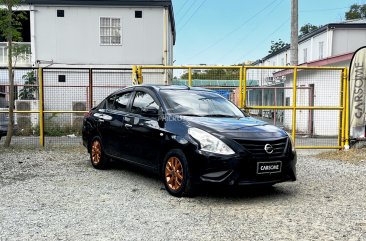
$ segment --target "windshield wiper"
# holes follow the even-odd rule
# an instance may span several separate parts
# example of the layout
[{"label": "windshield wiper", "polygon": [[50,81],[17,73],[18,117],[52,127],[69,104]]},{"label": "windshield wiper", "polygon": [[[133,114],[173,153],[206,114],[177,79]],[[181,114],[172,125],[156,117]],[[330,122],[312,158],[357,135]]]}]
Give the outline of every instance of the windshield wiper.
[{"label": "windshield wiper", "polygon": [[184,116],[189,116],[200,117],[204,117],[201,115],[187,113],[178,113],[180,114],[176,113],[179,115]]},{"label": "windshield wiper", "polygon": [[202,116],[205,117],[221,117],[236,118],[241,118],[240,116],[232,115],[218,114],[209,114],[207,115]]}]

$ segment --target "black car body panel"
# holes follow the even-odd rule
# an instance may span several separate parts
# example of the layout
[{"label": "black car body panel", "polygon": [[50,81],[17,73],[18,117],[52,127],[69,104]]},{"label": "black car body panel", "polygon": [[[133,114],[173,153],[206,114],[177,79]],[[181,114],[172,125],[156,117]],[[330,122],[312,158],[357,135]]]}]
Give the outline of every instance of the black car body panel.
[{"label": "black car body panel", "polygon": [[[83,142],[90,152],[90,142],[96,135],[101,138],[105,154],[113,158],[131,162],[150,169],[160,174],[162,170],[162,162],[166,153],[173,149],[179,149],[183,151],[187,158],[193,181],[244,185],[251,184],[272,184],[285,181],[296,181],[296,152],[293,147],[290,138],[286,132],[276,127],[250,117],[201,117],[181,115],[170,112],[168,105],[159,92],[164,90],[181,91],[197,91],[212,92],[207,90],[182,86],[137,86],[123,89],[112,94],[91,111],[84,119],[83,130]],[[197,128],[211,134],[220,140],[233,150],[234,154],[226,155],[205,151],[201,149],[199,141],[195,140],[187,131],[191,128]],[[145,93],[158,106],[159,110],[143,110],[132,106],[136,98],[145,98]],[[121,98],[131,92],[129,99],[125,101],[122,110],[108,108],[108,100],[115,98]]]}]

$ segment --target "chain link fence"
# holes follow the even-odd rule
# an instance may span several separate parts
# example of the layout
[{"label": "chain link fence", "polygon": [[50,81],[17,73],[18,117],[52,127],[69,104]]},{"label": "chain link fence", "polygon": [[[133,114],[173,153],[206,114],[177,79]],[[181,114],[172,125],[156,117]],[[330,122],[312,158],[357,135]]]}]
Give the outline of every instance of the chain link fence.
[{"label": "chain link fence", "polygon": [[[131,69],[104,69],[68,68],[46,68],[42,69],[32,68],[14,68],[14,89],[10,90],[8,78],[7,69],[4,68],[0,70],[0,121],[1,129],[7,130],[9,105],[9,95],[12,90],[14,94],[15,102],[14,110],[15,112],[15,134],[12,139],[12,145],[33,147],[46,146],[75,145],[81,144],[81,139],[82,121],[85,113],[95,106],[109,94],[119,89],[132,84],[131,77],[132,73]],[[5,136],[0,139],[0,145],[4,144]],[[43,129],[43,135],[40,134]]]},{"label": "chain link fence", "polygon": [[158,66],[136,66],[137,70],[144,84],[157,82],[147,74],[152,72],[159,73],[163,76],[168,71],[172,72],[174,76],[171,82],[166,82],[167,84],[184,85],[212,89],[234,103],[255,118],[280,127],[292,135],[297,148],[327,148],[341,149],[348,140],[345,128],[346,109],[344,103],[346,96],[347,69],[343,67],[271,67],[243,66],[181,66],[177,67],[171,66],[166,67]]}]

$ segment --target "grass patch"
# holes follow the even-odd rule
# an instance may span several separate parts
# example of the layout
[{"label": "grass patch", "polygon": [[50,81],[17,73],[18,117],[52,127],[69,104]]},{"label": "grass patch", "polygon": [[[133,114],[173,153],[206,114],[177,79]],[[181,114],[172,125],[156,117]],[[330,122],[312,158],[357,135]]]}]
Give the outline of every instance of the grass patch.
[{"label": "grass patch", "polygon": [[334,160],[338,160],[352,162],[354,163],[366,161],[366,149],[364,148],[362,149],[353,149],[342,151],[333,151],[323,152],[316,155],[314,156],[317,158],[321,159]]}]

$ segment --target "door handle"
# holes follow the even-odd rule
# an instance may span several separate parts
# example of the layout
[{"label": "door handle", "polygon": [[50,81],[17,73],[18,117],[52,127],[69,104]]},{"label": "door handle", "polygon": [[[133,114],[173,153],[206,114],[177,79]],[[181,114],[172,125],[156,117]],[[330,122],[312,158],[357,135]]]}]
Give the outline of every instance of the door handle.
[{"label": "door handle", "polygon": [[124,126],[128,129],[132,128],[132,125],[130,124],[125,124]]}]

